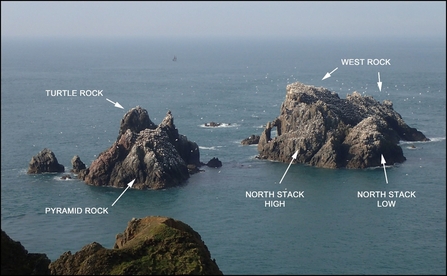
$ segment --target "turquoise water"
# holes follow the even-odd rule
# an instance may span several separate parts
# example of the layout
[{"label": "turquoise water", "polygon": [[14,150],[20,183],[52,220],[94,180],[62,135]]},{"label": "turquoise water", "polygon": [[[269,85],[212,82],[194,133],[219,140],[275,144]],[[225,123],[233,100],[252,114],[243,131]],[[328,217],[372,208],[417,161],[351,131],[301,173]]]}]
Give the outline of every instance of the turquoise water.
[{"label": "turquoise water", "polygon": [[[199,233],[224,274],[446,274],[446,240],[446,100],[445,41],[397,41],[251,40],[241,41],[229,39],[163,40],[2,40],[1,97],[1,156],[2,228],[12,238],[21,242],[29,252],[44,252],[53,261],[66,251],[76,252],[89,243],[96,241],[109,248],[113,246],[116,234],[124,231],[130,218],[156,215],[173,217],[188,224]],[[354,90],[381,100],[390,99],[407,124],[420,130],[433,141],[401,144],[407,162],[386,168],[388,185],[382,167],[363,170],[332,170],[292,164],[280,185],[279,182],[289,164],[256,160],[256,146],[241,146],[239,141],[253,134],[260,134],[264,125],[278,116],[287,84],[297,81],[327,88],[338,93],[343,98]],[[202,162],[216,157],[224,163],[220,169],[205,168],[204,172],[194,175],[181,187],[159,191],[128,190],[113,207],[111,205],[124,190],[89,186],[78,180],[60,180],[61,174],[27,175],[26,171],[31,157],[46,147],[51,149],[67,171],[71,168],[70,159],[77,154],[88,165],[115,141],[123,114],[137,105],[147,109],[151,120],[158,124],[171,109],[178,132],[199,144]],[[108,207],[108,215],[62,215],[44,214],[47,207]],[[103,90],[104,97],[47,97],[47,89]],[[341,58],[391,58],[391,66],[342,66]],[[358,198],[358,191],[414,191],[415,198]],[[250,191],[301,192],[304,197],[281,199],[246,197]],[[285,207],[265,207],[265,200],[280,200]],[[224,127],[208,128],[203,125],[211,121],[225,123]],[[384,200],[395,201],[395,207],[378,207]],[[384,84],[381,93],[377,88],[378,71]],[[115,108],[106,98],[121,104],[125,110]],[[338,68],[329,79],[321,80],[324,74]]]}]

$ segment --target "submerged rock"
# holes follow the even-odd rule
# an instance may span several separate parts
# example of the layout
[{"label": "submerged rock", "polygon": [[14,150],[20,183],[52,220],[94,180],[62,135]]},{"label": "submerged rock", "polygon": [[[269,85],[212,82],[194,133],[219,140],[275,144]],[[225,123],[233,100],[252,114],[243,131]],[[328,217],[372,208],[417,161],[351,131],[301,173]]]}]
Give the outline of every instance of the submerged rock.
[{"label": "submerged rock", "polygon": [[26,173],[31,174],[37,174],[49,172],[64,172],[65,169],[63,165],[59,164],[57,159],[55,155],[50,149],[44,148],[43,150],[39,152],[36,156],[33,156],[29,164],[28,172]]},{"label": "submerged rock", "polygon": [[[332,168],[362,168],[380,166],[381,157],[382,153],[388,165],[406,161],[401,148],[398,144],[400,140],[411,141],[428,141],[424,134],[414,128],[409,127],[398,113],[394,111],[391,101],[384,101],[380,103],[369,96],[362,96],[355,91],[345,99],[340,99],[337,93],[324,89],[296,82],[287,86],[286,98],[281,107],[279,116],[273,122],[268,122],[260,138],[258,145],[258,158],[286,162],[290,162],[292,155],[298,150],[296,162],[319,167]],[[277,133],[276,137],[271,137],[271,130],[276,127]]]},{"label": "submerged rock", "polygon": [[114,249],[107,249],[95,242],[85,246],[81,250],[74,254],[67,252],[61,255],[59,259],[50,264],[50,270],[53,275],[192,275],[223,275],[204,242],[202,241],[201,236],[185,223],[166,217],[152,217],[137,219],[132,219],[124,232],[117,234]]},{"label": "submerged rock", "polygon": [[97,159],[93,161],[89,168],[80,172],[78,176],[88,184],[98,186],[126,187],[127,183],[135,179],[133,188],[140,189],[162,189],[180,185],[189,178],[188,165],[201,166],[199,148],[197,144],[188,140],[186,136],[180,135],[175,127],[173,116],[169,110],[163,121],[157,127],[149,118],[147,111],[138,106],[126,113],[121,123],[118,138],[110,148],[100,154]]},{"label": "submerged rock", "polygon": [[46,254],[38,253],[30,253],[25,249],[21,243],[13,240],[2,230],[1,233],[1,275],[50,275],[49,265],[51,261],[48,258]]}]

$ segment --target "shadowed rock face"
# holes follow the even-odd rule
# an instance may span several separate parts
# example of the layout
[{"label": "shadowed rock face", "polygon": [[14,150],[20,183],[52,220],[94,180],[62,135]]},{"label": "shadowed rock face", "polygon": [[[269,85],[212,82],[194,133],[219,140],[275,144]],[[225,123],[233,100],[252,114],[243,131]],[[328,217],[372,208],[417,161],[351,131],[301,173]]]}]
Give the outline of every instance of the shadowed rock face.
[{"label": "shadowed rock face", "polygon": [[[340,99],[337,93],[297,82],[287,86],[286,98],[281,107],[279,116],[273,121],[269,122],[261,135],[258,145],[259,158],[286,162],[290,162],[292,155],[298,150],[297,162],[319,167],[332,168],[362,168],[380,166],[381,157],[382,153],[387,164],[401,163],[406,160],[402,150],[398,144],[400,140],[411,141],[425,141],[430,140],[419,131],[408,126],[397,112],[393,110],[392,102],[388,101],[380,103],[369,96],[362,96],[355,91],[345,99]],[[276,126],[277,137],[272,137],[271,131]]]},{"label": "shadowed rock face", "polygon": [[83,163],[78,155],[75,155],[72,159],[71,161],[72,165],[72,169],[70,171],[74,173],[78,173],[82,170],[86,169],[86,167],[84,163]]},{"label": "shadowed rock face", "polygon": [[50,261],[46,255],[47,254],[35,253],[30,253],[20,244],[22,243],[12,240],[2,229],[1,234],[1,275],[50,275],[50,271],[48,267],[50,263]]},{"label": "shadowed rock face", "polygon": [[117,235],[114,249],[107,249],[95,242],[85,246],[77,253],[66,252],[50,265],[52,275],[192,275],[223,275],[198,233],[185,223],[166,217],[146,217],[141,219],[132,219],[123,233]]},{"label": "shadowed rock face", "polygon": [[135,179],[133,188],[140,189],[162,189],[180,185],[189,178],[188,165],[201,166],[198,144],[187,140],[186,136],[180,135],[175,127],[173,117],[170,110],[159,126],[154,125],[149,118],[147,111],[138,106],[126,113],[121,123],[118,138],[110,148],[100,154],[97,159],[93,161],[89,168],[81,171],[78,176],[88,184],[100,186],[126,187],[127,183]]},{"label": "shadowed rock face", "polygon": [[29,164],[28,172],[26,173],[31,174],[37,174],[49,172],[64,172],[65,169],[63,165],[59,164],[57,159],[52,151],[46,148],[41,151],[35,156],[33,156]]}]

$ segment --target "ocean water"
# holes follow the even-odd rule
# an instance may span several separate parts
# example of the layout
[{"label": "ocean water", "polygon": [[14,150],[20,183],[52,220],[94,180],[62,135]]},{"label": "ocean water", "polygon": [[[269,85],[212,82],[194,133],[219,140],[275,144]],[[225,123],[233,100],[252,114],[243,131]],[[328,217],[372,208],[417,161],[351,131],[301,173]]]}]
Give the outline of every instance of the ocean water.
[{"label": "ocean water", "polygon": [[[112,249],[117,233],[123,232],[131,219],[149,216],[166,216],[183,221],[199,233],[224,274],[446,274],[446,39],[357,40],[299,39],[162,38],[157,39],[5,39],[1,43],[1,224],[10,237],[21,242],[29,252],[46,254],[53,261],[66,251],[76,252],[93,241]],[[338,93],[341,98],[355,91],[382,101],[388,98],[407,124],[423,132],[431,142],[400,142],[407,161],[397,165],[360,170],[324,169],[301,165],[258,160],[256,146],[241,146],[240,141],[253,134],[260,134],[265,124],[277,117],[286,92],[286,85],[296,81],[327,88]],[[181,187],[157,191],[127,190],[112,208],[111,204],[124,192],[120,189],[90,186],[76,179],[60,180],[61,174],[28,175],[26,171],[31,158],[44,148],[50,148],[69,172],[71,158],[77,154],[87,166],[117,139],[120,122],[125,112],[138,105],[146,109],[152,121],[158,125],[170,109],[179,132],[198,144],[203,163],[216,156],[224,165],[219,169],[205,167],[203,172],[194,175]],[[97,207],[108,208],[108,214],[45,214],[45,208]],[[73,96],[57,97],[47,96],[46,90],[102,90],[103,96],[89,97]],[[390,60],[388,65],[342,65],[341,58]],[[387,194],[385,198],[361,198],[358,194],[367,191]],[[222,122],[222,127],[205,127],[205,122]],[[411,197],[389,198],[395,191]],[[250,198],[253,192],[274,198]],[[382,91],[377,88],[378,72],[383,83]],[[125,109],[116,108],[107,99],[120,103]],[[322,81],[323,75],[332,71],[331,77]]]}]

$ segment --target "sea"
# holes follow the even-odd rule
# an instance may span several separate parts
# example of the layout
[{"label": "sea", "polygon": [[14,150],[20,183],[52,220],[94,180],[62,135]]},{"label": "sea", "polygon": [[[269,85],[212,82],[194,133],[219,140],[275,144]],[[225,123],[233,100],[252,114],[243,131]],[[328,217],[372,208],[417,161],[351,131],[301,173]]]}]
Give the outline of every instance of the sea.
[{"label": "sea", "polygon": [[[199,233],[222,272],[228,275],[239,274],[383,274],[446,274],[446,37],[357,38],[283,37],[217,37],[88,38],[64,37],[18,38],[3,37],[1,41],[1,228],[14,240],[19,241],[30,253],[45,253],[53,262],[68,250],[73,254],[89,243],[96,242],[107,248],[113,248],[116,235],[123,232],[131,219],[149,216],[167,216],[186,223]],[[355,91],[378,101],[389,100],[408,125],[423,132],[430,140],[426,142],[400,142],[406,162],[365,169],[326,169],[290,162],[283,163],[257,159],[257,145],[241,146],[241,141],[251,135],[260,135],[266,123],[275,119],[285,98],[287,85],[295,82],[327,88],[343,98]],[[69,172],[73,156],[78,155],[87,166],[116,141],[124,113],[137,106],[146,109],[151,120],[158,125],[171,110],[177,131],[199,145],[201,162],[206,162],[215,157],[223,163],[221,168],[202,167],[203,171],[193,175],[181,186],[163,190],[139,190],[89,186]],[[30,159],[45,148],[52,150],[59,162],[65,166],[65,173],[27,174]],[[74,208],[82,212],[73,214],[53,214],[50,208]],[[209,122],[221,123],[218,127],[206,127]],[[73,179],[61,180],[63,174],[71,174]]]}]

